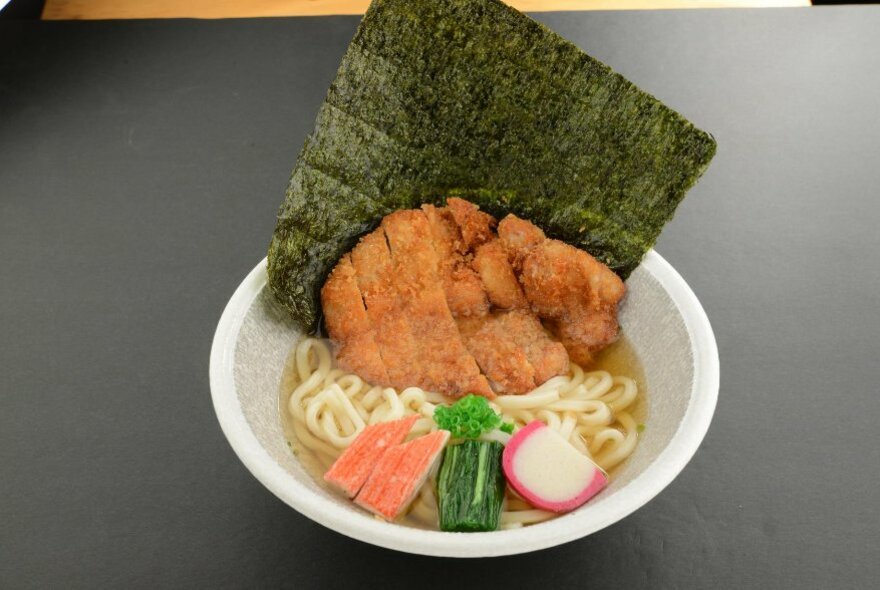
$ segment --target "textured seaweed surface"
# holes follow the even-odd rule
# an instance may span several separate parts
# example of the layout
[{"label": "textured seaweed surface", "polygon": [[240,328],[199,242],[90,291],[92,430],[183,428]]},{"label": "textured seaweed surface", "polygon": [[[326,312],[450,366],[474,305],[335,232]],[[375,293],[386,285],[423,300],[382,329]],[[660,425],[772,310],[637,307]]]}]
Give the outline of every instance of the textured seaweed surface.
[{"label": "textured seaweed surface", "polygon": [[625,278],[639,264],[687,191],[704,171],[716,149],[712,137],[555,33],[497,0],[374,0],[345,55],[314,127],[296,163],[269,250],[269,280],[274,293],[304,329],[315,330],[320,316],[319,289],[336,260],[388,212],[428,201],[439,202],[452,193],[472,200],[498,217],[510,211],[535,222],[551,236],[587,250]]}]

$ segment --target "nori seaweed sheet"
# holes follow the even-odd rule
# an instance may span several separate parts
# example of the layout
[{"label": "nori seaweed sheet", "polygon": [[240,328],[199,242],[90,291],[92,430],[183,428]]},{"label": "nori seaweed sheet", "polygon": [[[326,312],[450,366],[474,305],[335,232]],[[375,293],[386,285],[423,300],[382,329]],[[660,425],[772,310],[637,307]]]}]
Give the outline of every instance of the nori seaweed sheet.
[{"label": "nori seaweed sheet", "polygon": [[626,278],[653,244],[684,195],[705,170],[717,147],[711,136],[563,38],[498,0],[374,0],[355,34],[294,169],[269,250],[268,274],[272,290],[302,329],[314,331],[320,318],[319,289],[337,260],[389,212],[456,195],[473,201],[499,218],[510,211],[541,226],[548,235],[584,249]]}]

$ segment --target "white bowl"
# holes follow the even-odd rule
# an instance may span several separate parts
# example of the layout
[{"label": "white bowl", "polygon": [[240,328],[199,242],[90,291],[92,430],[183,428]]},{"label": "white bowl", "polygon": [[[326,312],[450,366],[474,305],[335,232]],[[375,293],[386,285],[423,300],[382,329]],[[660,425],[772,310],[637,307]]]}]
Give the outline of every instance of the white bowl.
[{"label": "white bowl", "polygon": [[627,281],[628,294],[619,316],[623,330],[643,364],[647,384],[645,428],[635,452],[615,472],[609,486],[583,507],[553,520],[523,528],[485,533],[449,533],[416,529],[377,520],[316,483],[289,450],[282,429],[278,406],[280,377],[286,356],[299,336],[267,288],[266,261],[260,262],[238,287],[226,307],[217,328],[210,357],[210,383],[215,410],[223,430],[235,452],[254,476],[279,498],[309,518],[336,531],[368,543],[402,551],[437,556],[466,557],[498,556],[539,550],[589,535],[622,519],[652,499],[678,475],[697,450],[709,426],[716,404],[719,385],[719,360],[714,334],[699,301],[679,274],[658,253],[651,251]]}]

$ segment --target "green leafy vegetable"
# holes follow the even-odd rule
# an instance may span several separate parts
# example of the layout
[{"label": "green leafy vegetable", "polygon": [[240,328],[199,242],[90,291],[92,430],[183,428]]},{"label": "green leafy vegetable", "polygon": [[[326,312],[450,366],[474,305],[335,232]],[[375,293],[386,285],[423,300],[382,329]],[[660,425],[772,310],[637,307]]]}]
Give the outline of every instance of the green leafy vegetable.
[{"label": "green leafy vegetable", "polygon": [[433,418],[440,429],[448,430],[453,438],[463,438],[468,439],[477,438],[482,434],[498,428],[511,435],[514,424],[502,423],[502,417],[490,407],[485,397],[469,394],[450,406],[438,406],[435,410]]},{"label": "green leafy vegetable", "polygon": [[444,452],[444,456],[438,479],[438,501],[441,530],[464,532],[491,531],[498,529],[504,494],[505,482],[502,467],[503,444],[493,441],[467,441],[461,444],[448,447]]},{"label": "green leafy vegetable", "polygon": [[717,147],[712,137],[558,35],[498,0],[374,0],[348,49],[294,169],[268,253],[268,273],[273,292],[304,330],[315,330],[319,316],[319,289],[336,261],[389,211],[442,200],[453,194],[470,199],[497,217],[511,212],[535,222],[550,236],[587,250],[625,278],[638,265],[685,194],[706,168]]}]

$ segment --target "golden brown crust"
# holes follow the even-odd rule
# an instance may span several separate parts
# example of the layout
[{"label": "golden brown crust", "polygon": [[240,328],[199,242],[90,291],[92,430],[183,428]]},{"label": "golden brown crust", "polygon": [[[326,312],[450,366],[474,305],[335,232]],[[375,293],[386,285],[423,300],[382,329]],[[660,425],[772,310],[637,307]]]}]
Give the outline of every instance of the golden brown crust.
[{"label": "golden brown crust", "polygon": [[322,288],[321,297],[327,330],[332,334],[346,334],[347,338],[338,341],[336,352],[340,366],[357,374],[368,381],[380,383],[388,382],[388,376],[375,339],[375,332],[366,312],[350,257],[347,253],[333,270]]},{"label": "golden brown crust", "polygon": [[508,313],[503,312],[490,314],[481,318],[470,318],[459,320],[458,325],[469,350],[496,391],[506,393],[525,393],[535,388],[535,371],[528,359],[526,351],[511,338],[503,320]]},{"label": "golden brown crust", "polygon": [[496,311],[483,318],[459,321],[459,327],[469,349],[497,392],[512,394],[527,393],[550,378],[568,372],[569,358],[563,345],[553,340],[533,313],[526,309],[507,311]]},{"label": "golden brown crust", "polygon": [[474,250],[479,246],[495,237],[493,230],[497,224],[496,219],[487,213],[480,211],[476,205],[459,198],[452,197],[447,200],[447,207],[460,229],[464,242],[468,249]]},{"label": "golden brown crust", "polygon": [[524,256],[536,245],[544,241],[546,237],[543,231],[535,225],[512,214],[508,214],[498,225],[498,236],[507,249],[510,261],[516,272],[520,272]]},{"label": "golden brown crust", "polygon": [[326,327],[337,348],[340,365],[374,383],[402,389],[412,385],[456,396],[472,393],[493,397],[495,392],[523,393],[568,370],[569,358],[582,365],[591,363],[594,353],[617,337],[616,307],[625,293],[625,285],[616,275],[585,252],[546,236],[539,228],[510,214],[500,223],[498,239],[493,234],[494,219],[465,200],[451,198],[447,209],[424,205],[421,210],[400,210],[385,217],[378,229],[366,236],[333,270],[322,291]]},{"label": "golden brown crust", "polygon": [[[408,317],[412,333],[419,347],[419,356],[401,361],[411,365],[419,376],[419,385],[427,389],[453,395],[476,393],[489,397],[494,396],[485,377],[481,375],[476,362],[465,347],[448,306],[438,273],[438,259],[433,247],[430,226],[424,213],[419,210],[404,210],[394,212],[383,219],[380,229],[385,231],[394,264],[394,282],[400,294],[403,313]],[[386,364],[394,362],[385,357]],[[397,387],[406,387],[411,382]]]},{"label": "golden brown crust", "polygon": [[489,300],[494,305],[503,309],[519,309],[528,307],[528,302],[510,264],[506,250],[502,242],[496,238],[477,247],[473,262],[473,267],[478,273]]},{"label": "golden brown crust", "polygon": [[[413,334],[394,280],[394,268],[384,233],[380,228],[362,238],[358,245],[351,252],[352,263],[370,322],[375,330],[375,337],[389,380],[377,384],[391,386],[416,383],[419,378],[417,368],[409,364],[408,360],[417,357],[419,348]],[[333,342],[344,342],[350,336],[346,333],[337,333],[327,330]]]},{"label": "golden brown crust", "polygon": [[489,311],[489,302],[478,274],[471,266],[471,257],[450,211],[429,205],[423,205],[422,209],[430,226],[434,249],[438,259],[438,271],[450,311],[456,317],[463,317],[483,315]]},{"label": "golden brown crust", "polygon": [[569,367],[569,355],[562,343],[553,340],[536,315],[527,309],[509,311],[505,315],[505,328],[513,341],[524,350],[529,362],[533,368],[536,385],[542,384],[550,378],[568,373]]},{"label": "golden brown crust", "polygon": [[523,258],[520,279],[527,297],[536,313],[549,322],[552,331],[561,341],[575,362],[582,365],[589,364],[592,360],[593,353],[615,341],[618,333],[617,306],[625,294],[625,285],[617,275],[583,251],[556,240],[548,239],[530,248]]}]

